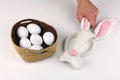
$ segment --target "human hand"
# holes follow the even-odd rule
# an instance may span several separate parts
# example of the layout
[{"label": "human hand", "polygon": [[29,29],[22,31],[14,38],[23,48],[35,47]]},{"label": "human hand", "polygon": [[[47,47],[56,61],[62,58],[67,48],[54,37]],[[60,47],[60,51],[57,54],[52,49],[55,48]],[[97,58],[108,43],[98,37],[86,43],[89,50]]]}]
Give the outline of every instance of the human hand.
[{"label": "human hand", "polygon": [[77,13],[77,17],[80,22],[84,16],[85,17],[88,18],[89,22],[90,20],[91,26],[91,27],[95,27],[96,23],[96,18],[98,14],[98,9],[88,0],[77,0],[78,4]]}]

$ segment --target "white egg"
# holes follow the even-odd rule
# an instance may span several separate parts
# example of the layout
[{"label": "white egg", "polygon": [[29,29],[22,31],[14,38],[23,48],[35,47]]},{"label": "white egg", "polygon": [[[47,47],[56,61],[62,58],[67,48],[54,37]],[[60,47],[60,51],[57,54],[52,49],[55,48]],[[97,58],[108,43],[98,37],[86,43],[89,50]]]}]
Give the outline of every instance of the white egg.
[{"label": "white egg", "polygon": [[55,38],[54,34],[50,32],[46,32],[45,34],[44,32],[43,38],[44,42],[48,45],[52,45],[54,42]]},{"label": "white egg", "polygon": [[41,29],[39,25],[32,23],[30,24],[28,24],[27,27],[28,31],[32,34],[40,34],[41,33]]},{"label": "white egg", "polygon": [[42,50],[44,48],[42,46],[38,45],[31,45],[33,46],[29,47],[29,49],[38,50]]},{"label": "white egg", "polygon": [[19,43],[21,47],[25,48],[29,48],[31,45],[31,41],[30,43],[29,39],[26,38],[22,38]]},{"label": "white egg", "polygon": [[30,37],[30,39],[31,43],[37,45],[41,45],[43,42],[42,37],[40,35],[36,34],[32,34]]},{"label": "white egg", "polygon": [[20,38],[24,38],[28,37],[28,30],[23,26],[19,27],[17,30],[17,34],[19,37]]}]

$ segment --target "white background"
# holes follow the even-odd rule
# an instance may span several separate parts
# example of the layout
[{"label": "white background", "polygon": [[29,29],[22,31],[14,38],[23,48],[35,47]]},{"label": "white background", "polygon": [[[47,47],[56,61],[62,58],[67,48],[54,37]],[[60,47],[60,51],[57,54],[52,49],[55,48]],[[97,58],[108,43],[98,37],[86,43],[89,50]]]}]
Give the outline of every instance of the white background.
[{"label": "white background", "polygon": [[[76,0],[0,0],[0,80],[120,80],[120,34],[115,34],[117,35],[113,37],[99,43],[99,44],[94,50],[93,54],[92,54],[88,56],[83,59],[83,67],[79,70],[73,70],[69,65],[62,63],[61,64],[58,60],[59,55],[62,53],[63,42],[67,36],[75,32],[79,29],[79,24],[76,18],[76,9],[77,7]],[[14,49],[11,43],[10,34],[12,26],[18,21],[27,18],[31,18],[40,20],[45,22],[53,26],[57,30],[59,37],[59,42],[56,54],[48,59],[40,61],[34,63],[30,63],[24,62]],[[99,16],[98,14],[97,22],[104,19],[105,18],[109,18],[120,17],[120,0],[92,0],[92,1],[99,9]]]}]

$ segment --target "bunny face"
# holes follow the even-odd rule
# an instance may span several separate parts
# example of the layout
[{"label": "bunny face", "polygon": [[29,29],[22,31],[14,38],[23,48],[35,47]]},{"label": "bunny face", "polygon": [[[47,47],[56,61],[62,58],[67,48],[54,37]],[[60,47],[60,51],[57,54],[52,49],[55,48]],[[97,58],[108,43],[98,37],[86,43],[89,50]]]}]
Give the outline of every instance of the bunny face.
[{"label": "bunny face", "polygon": [[[74,69],[80,69],[81,65],[82,65],[81,58],[82,57],[86,56],[87,54],[88,56],[87,52],[89,52],[92,48],[94,46],[94,42],[99,40],[103,39],[109,35],[110,35],[110,31],[113,30],[113,32],[117,30],[114,30],[118,28],[112,28],[117,26],[115,25],[120,22],[119,20],[115,19],[108,19],[104,20],[98,24],[95,30],[94,29],[94,33],[89,30],[90,28],[90,23],[87,18],[83,18],[80,25],[80,30],[76,33],[72,35],[69,36],[66,40],[63,54],[61,55],[59,59],[60,61],[69,63]],[[86,41],[87,42],[90,41],[91,45],[90,43],[90,48],[86,51],[84,53],[80,54],[81,52],[79,50],[85,43],[86,45]],[[67,49],[67,48],[69,41],[73,38],[75,38],[75,40],[72,45],[71,49]]]},{"label": "bunny face", "polygon": [[[83,19],[81,24],[80,31],[75,34],[70,36],[71,37],[68,37],[65,44],[65,48],[63,53],[64,54],[60,56],[59,60],[62,62],[66,62],[70,64],[74,69],[79,69],[81,67],[82,61],[81,63],[81,58],[79,54],[79,50],[81,46],[82,48],[83,43],[84,44],[91,39],[94,38],[94,34],[90,31],[89,32],[90,25],[89,21],[86,19],[88,18],[84,19]],[[75,40],[74,44],[73,44],[71,49],[68,49],[66,48],[70,39],[73,39],[71,38],[75,38]]]}]

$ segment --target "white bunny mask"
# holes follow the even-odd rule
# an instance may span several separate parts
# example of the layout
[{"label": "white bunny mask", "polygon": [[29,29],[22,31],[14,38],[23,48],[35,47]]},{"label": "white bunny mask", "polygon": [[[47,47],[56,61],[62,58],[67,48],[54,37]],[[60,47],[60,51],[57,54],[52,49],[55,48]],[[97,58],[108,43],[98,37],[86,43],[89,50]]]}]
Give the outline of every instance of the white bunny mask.
[{"label": "white bunny mask", "polygon": [[[87,18],[83,18],[80,25],[80,30],[76,33],[72,35],[71,35],[67,38],[65,43],[64,50],[63,54],[60,56],[59,60],[62,62],[66,62],[70,64],[74,69],[80,69],[80,68],[82,64],[81,57],[83,57],[89,54],[86,54],[91,50],[94,45],[95,41],[98,41],[103,39],[110,35],[110,33],[118,32],[119,27],[118,24],[120,22],[119,19],[108,19],[104,20],[98,24],[98,25],[94,31],[94,33],[93,33],[89,30],[90,26],[90,23]],[[79,49],[87,42],[89,41],[90,43],[90,48],[88,50],[81,54],[81,52],[79,52]],[[75,40],[73,44],[71,49],[67,49],[68,45],[68,43],[71,39],[75,38]]]}]

